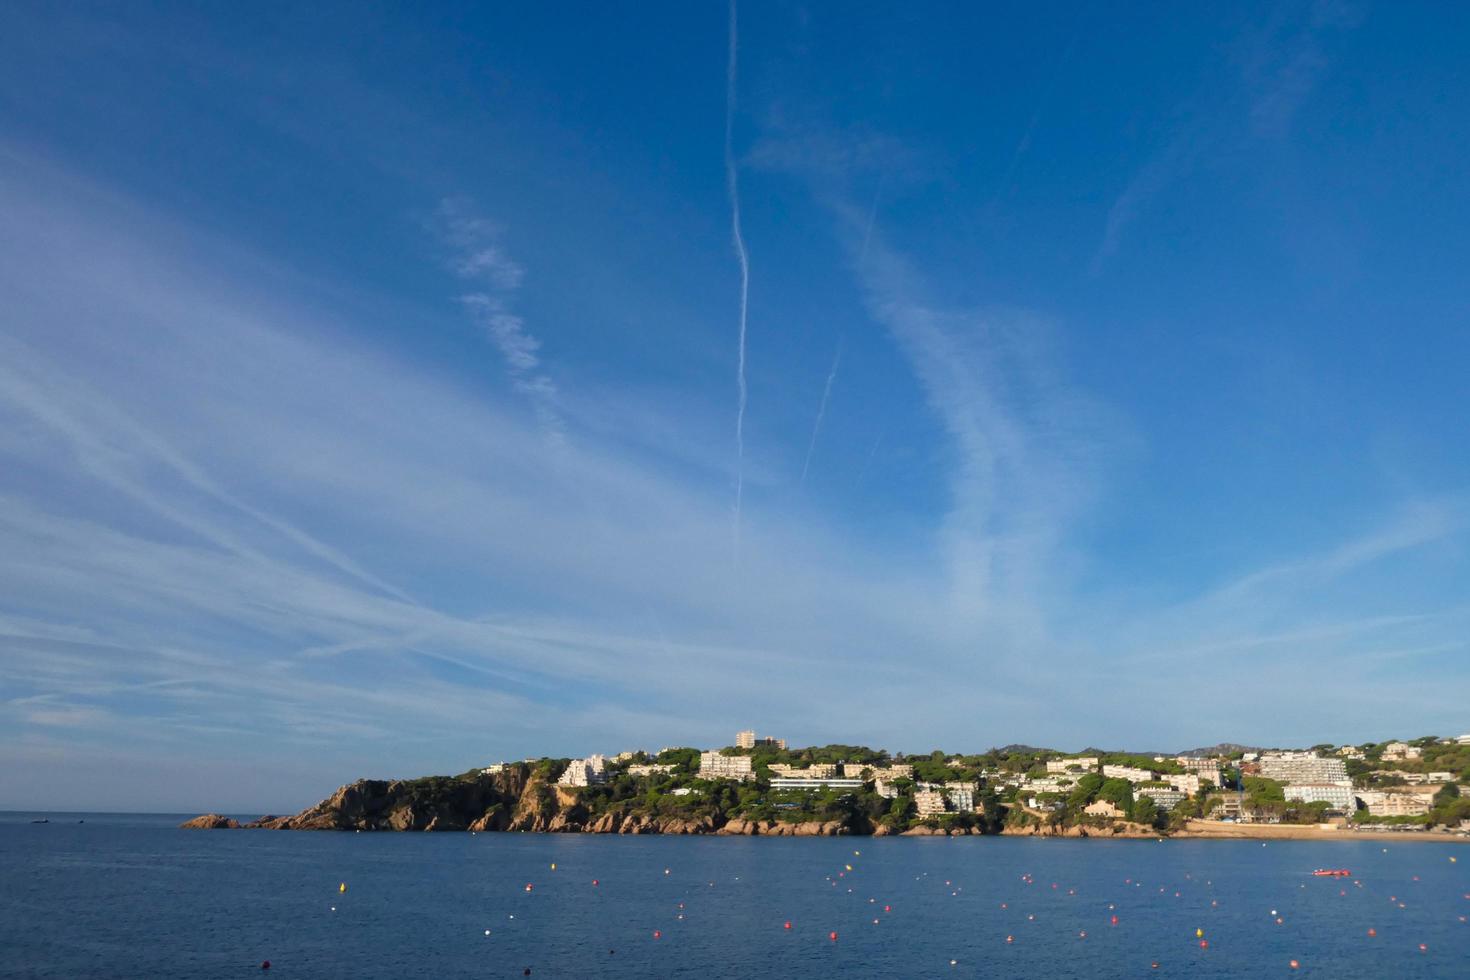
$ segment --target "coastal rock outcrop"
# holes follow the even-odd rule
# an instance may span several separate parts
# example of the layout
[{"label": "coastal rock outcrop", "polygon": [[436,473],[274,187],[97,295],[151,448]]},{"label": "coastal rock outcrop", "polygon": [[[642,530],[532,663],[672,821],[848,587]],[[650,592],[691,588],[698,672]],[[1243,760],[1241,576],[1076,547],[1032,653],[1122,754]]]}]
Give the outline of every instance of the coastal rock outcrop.
[{"label": "coastal rock outcrop", "polygon": [[236,829],[241,825],[235,820],[216,813],[210,813],[193,818],[179,825],[183,829]]}]

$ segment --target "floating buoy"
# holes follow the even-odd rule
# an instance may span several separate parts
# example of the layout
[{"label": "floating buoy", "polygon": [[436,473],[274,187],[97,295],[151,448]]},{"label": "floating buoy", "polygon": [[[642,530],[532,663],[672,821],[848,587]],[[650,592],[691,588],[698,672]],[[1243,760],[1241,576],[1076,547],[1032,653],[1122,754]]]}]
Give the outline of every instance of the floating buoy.
[{"label": "floating buoy", "polygon": [[883,908],[883,912],[887,913],[891,912],[891,906],[887,905],[886,904]]},{"label": "floating buoy", "polygon": [[853,869],[851,865],[846,863],[845,867],[845,871],[852,871]]},{"label": "floating buoy", "polygon": [[1204,936],[1202,928],[1196,928],[1196,937],[1199,938]]},{"label": "floating buoy", "polygon": [[271,968],[271,964],[269,960],[262,961],[261,968],[263,970],[268,970]]},{"label": "floating buoy", "polygon": [[1159,968],[1159,964],[1156,960],[1151,963],[1151,969],[1155,969],[1155,970]]},{"label": "floating buoy", "polygon": [[1013,935],[1007,935],[1005,941],[1007,944],[1013,943]]},{"label": "floating buoy", "polygon": [[1367,935],[1370,937],[1376,937],[1376,929],[1371,927],[1367,931]]},{"label": "floating buoy", "polygon": [[1284,924],[1284,918],[1278,917],[1275,921],[1276,925],[1280,925]]},{"label": "floating buoy", "polygon": [[1084,939],[1086,938],[1087,934],[1085,930],[1079,932],[1079,938]]},{"label": "floating buoy", "polygon": [[880,921],[877,917],[872,920],[872,924],[877,925],[878,925]]},{"label": "floating buoy", "polygon": [[347,889],[345,882],[339,884],[339,893],[344,893]]},{"label": "floating buoy", "polygon": [[1295,970],[1299,968],[1299,961],[1295,959],[1289,960],[1289,965],[1290,969]]},{"label": "floating buoy", "polygon": [[486,936],[490,936],[491,934],[491,930],[489,929],[485,929],[484,931],[484,935]]},{"label": "floating buoy", "polygon": [[1118,918],[1116,915],[1112,915],[1110,919],[1110,925],[1116,926],[1118,923]]},{"label": "floating buoy", "polygon": [[656,940],[661,938],[661,931],[655,929],[652,934],[653,938]]},{"label": "floating buoy", "polygon": [[957,960],[953,959],[949,960],[951,966],[953,967],[957,965]]},{"label": "floating buoy", "polygon": [[792,929],[792,924],[789,920],[784,923],[783,928],[788,931]]},{"label": "floating buoy", "polygon": [[555,871],[557,868],[556,862],[552,862],[550,865],[550,870]]},{"label": "floating buoy", "polygon": [[1207,949],[1209,945],[1207,940],[1201,939],[1199,942],[1199,947],[1203,949]]},{"label": "floating buoy", "polygon": [[1420,952],[1427,952],[1427,944],[1421,943],[1417,946]]},{"label": "floating buoy", "polygon": [[832,941],[836,941],[838,937],[838,933],[835,931],[831,931],[829,934],[829,939]]},{"label": "floating buoy", "polygon": [[597,879],[592,879],[591,885],[595,886],[599,886],[599,880]]},{"label": "floating buoy", "polygon": [[663,873],[666,876],[670,874],[670,870],[669,868],[665,868]]},{"label": "floating buoy", "polygon": [[526,883],[524,890],[529,893],[533,891],[533,885],[530,883]]}]

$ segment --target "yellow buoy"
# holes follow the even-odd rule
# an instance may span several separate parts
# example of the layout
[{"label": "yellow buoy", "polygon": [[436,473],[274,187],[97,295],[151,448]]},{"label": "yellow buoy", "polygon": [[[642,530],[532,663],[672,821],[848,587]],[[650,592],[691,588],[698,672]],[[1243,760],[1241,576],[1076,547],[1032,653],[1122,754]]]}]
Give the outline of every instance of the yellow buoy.
[{"label": "yellow buoy", "polygon": [[1202,928],[1196,928],[1196,934],[1197,938],[1202,938],[1204,934]]},{"label": "yellow buoy", "polygon": [[550,869],[554,871],[555,869],[556,871],[557,866],[555,862],[554,862],[550,864]]},{"label": "yellow buoy", "polygon": [[339,893],[344,893],[347,889],[345,882],[339,884]]}]

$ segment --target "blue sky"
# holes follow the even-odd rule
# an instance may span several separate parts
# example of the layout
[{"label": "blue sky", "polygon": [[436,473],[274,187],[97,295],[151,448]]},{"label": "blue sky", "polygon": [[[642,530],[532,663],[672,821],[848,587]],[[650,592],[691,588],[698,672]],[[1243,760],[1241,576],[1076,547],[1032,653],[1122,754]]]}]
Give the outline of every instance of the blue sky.
[{"label": "blue sky", "polygon": [[[1275,745],[1470,729],[1470,440],[1467,435],[1470,84],[1462,64],[1470,12],[1450,6],[1281,4],[1123,13],[1079,6],[741,5],[732,65],[729,10],[716,4],[302,7],[20,4],[0,18],[0,806],[277,810],[303,806],[350,778],[455,771],[501,758],[724,742],[747,725],[801,742],[860,741],[906,751],[1029,743],[1170,749],[1229,740]],[[741,273],[735,205],[749,273],[741,372]]]}]

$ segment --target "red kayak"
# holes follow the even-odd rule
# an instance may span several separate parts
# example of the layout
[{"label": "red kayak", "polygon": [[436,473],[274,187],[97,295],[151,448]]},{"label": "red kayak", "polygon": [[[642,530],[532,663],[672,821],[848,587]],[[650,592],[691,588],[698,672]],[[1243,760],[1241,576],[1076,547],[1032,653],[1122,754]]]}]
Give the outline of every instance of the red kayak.
[{"label": "red kayak", "polygon": [[1351,871],[1347,869],[1318,869],[1311,872],[1315,876],[1338,877],[1345,877],[1351,875]]}]

